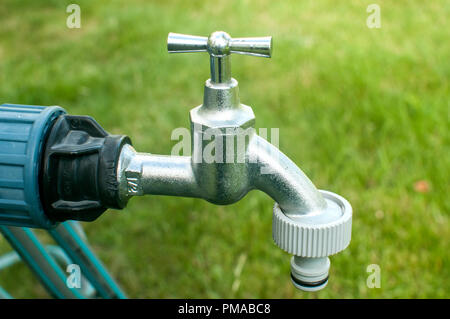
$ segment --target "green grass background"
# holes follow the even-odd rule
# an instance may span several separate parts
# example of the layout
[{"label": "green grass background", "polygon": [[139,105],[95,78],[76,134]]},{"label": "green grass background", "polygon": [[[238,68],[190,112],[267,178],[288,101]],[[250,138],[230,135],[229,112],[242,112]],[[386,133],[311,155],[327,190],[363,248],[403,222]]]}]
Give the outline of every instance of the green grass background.
[{"label": "green grass background", "polygon": [[[241,101],[253,107],[259,127],[280,127],[280,148],[299,165],[318,187],[339,193],[351,202],[354,210],[352,240],[349,248],[331,258],[330,280],[326,289],[317,293],[305,293],[294,290],[289,278],[289,256],[274,245],[271,238],[272,200],[262,193],[253,192],[232,206],[215,206],[202,200],[153,196],[132,199],[124,211],[109,211],[85,228],[95,250],[130,297],[317,298],[450,298],[449,244],[450,240],[448,186],[450,174],[449,145],[450,1],[376,1],[381,7],[381,29],[369,29],[366,25],[368,1],[233,1],[94,1],[80,0],[82,29],[67,29],[65,8],[71,1],[1,0],[0,5],[0,102],[63,106],[70,114],[91,115],[109,132],[131,135],[136,150],[168,155],[175,142],[170,140],[171,131],[177,127],[189,127],[188,111],[202,102],[203,84],[209,73],[207,54],[169,55],[166,51],[167,32],[207,35],[214,30],[225,30],[233,36],[274,36],[273,59],[233,56],[232,74],[240,83]],[[16,297],[48,297],[24,264],[0,272],[0,284]],[[377,263],[381,268],[381,289],[368,289],[366,267]],[[414,183],[424,180],[430,186],[427,192],[416,192]],[[0,238],[0,253],[10,249],[5,240]]]}]

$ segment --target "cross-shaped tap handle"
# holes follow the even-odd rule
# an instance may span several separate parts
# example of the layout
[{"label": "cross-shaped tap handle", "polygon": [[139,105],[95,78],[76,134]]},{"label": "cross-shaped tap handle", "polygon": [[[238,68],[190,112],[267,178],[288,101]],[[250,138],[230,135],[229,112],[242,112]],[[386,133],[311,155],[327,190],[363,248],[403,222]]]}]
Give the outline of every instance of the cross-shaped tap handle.
[{"label": "cross-shaped tap handle", "polygon": [[204,37],[188,35],[173,33],[169,33],[167,45],[169,53],[207,52],[210,54],[211,80],[214,83],[225,83],[231,80],[230,60],[229,55],[233,53],[270,58],[272,53],[272,37],[231,38],[226,32],[221,31],[217,31],[212,33],[209,37]]}]

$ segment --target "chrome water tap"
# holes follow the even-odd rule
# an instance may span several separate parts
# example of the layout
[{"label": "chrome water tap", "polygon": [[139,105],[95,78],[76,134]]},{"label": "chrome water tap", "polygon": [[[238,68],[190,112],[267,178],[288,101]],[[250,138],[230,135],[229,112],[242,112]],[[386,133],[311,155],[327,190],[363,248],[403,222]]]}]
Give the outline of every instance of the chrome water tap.
[{"label": "chrome water tap", "polygon": [[319,191],[299,168],[273,145],[255,133],[254,126],[255,117],[251,107],[240,103],[237,81],[231,77],[231,53],[263,57],[272,57],[272,37],[248,38],[231,38],[226,32],[219,31],[205,37],[169,33],[167,49],[171,53],[208,52],[210,59],[211,78],[205,82],[203,104],[190,110],[192,156],[169,156],[137,153],[129,143],[122,147],[117,171],[120,200],[123,206],[133,196],[150,194],[195,197],[204,199],[214,204],[225,205],[238,201],[253,189],[261,190],[274,199],[273,216],[273,239],[278,246],[294,256],[291,260],[291,278],[297,288],[308,291],[320,290],[327,284],[330,265],[329,256],[346,248],[350,244],[351,234],[352,208],[343,197],[328,191]]}]

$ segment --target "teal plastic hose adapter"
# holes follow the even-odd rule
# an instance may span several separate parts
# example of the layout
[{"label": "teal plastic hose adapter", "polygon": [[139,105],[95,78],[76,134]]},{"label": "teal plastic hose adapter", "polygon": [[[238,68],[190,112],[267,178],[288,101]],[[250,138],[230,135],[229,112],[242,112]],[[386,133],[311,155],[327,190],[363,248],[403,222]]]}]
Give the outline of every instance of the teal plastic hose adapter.
[{"label": "teal plastic hose adapter", "polygon": [[130,138],[123,135],[110,135],[90,116],[75,116],[66,114],[65,110],[57,106],[51,107],[5,104],[0,106],[0,225],[42,228],[50,229],[59,222],[70,220],[93,221],[109,208],[122,209],[127,203],[119,199],[117,171],[121,149],[126,144],[131,144]]},{"label": "teal plastic hose adapter", "polygon": [[40,198],[39,187],[39,171],[44,143],[52,125],[56,119],[67,111],[57,106],[52,107],[8,104],[2,104],[0,108],[0,224],[4,225],[41,228],[50,228],[55,225],[44,213]]}]

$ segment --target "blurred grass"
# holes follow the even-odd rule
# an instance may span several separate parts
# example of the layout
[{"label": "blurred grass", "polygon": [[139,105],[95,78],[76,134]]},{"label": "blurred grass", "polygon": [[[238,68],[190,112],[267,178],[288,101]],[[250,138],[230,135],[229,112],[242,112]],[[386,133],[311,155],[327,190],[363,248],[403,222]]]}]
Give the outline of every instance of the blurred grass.
[{"label": "blurred grass", "polygon": [[[449,30],[450,3],[446,1],[377,1],[381,8],[382,29],[368,29],[366,8],[372,1],[114,1],[77,1],[82,10],[82,29],[67,29],[65,8],[71,1],[2,0],[0,4],[0,102],[63,106],[70,114],[90,114],[109,132],[129,135],[139,151],[168,154],[175,142],[170,140],[170,132],[177,127],[188,127],[188,110],[201,103],[203,83],[208,78],[208,58],[202,54],[168,56],[165,43],[168,31],[206,36],[214,30],[224,30],[235,36],[274,36],[274,54],[271,60],[239,56],[233,58],[232,75],[240,82],[241,100],[254,108],[258,127],[279,127],[281,149],[300,166],[319,188],[333,191],[346,197],[354,207],[352,242],[348,249],[333,257],[328,287],[319,293],[303,293],[295,290],[289,280],[289,256],[273,245],[271,237],[271,198],[254,191],[237,204],[221,208],[196,199],[160,197],[134,198],[124,211],[107,213],[94,223],[84,225],[91,243],[130,297],[163,297],[374,298],[450,298],[449,243],[450,239],[448,185],[450,175],[449,142],[449,101],[450,53]],[[24,265],[0,272],[0,283],[16,297],[46,297],[45,293]],[[366,267],[373,263],[381,265],[381,289],[368,289]],[[417,191],[414,184],[423,180],[429,190]],[[9,250],[7,243],[0,238],[0,253]],[[235,268],[243,265],[241,275]]]}]

